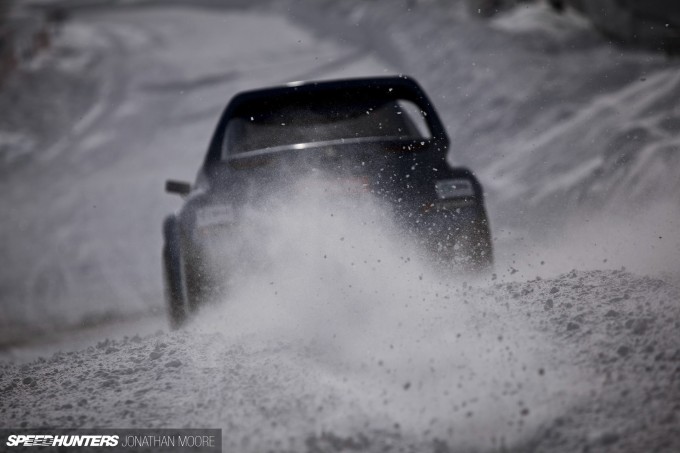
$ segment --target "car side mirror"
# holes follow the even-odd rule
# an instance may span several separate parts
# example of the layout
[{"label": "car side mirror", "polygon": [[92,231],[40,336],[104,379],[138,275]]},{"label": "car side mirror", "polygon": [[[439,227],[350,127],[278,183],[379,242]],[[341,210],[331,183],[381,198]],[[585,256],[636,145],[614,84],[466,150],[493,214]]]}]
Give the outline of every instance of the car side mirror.
[{"label": "car side mirror", "polygon": [[192,188],[190,183],[182,181],[171,180],[167,180],[165,186],[165,192],[170,193],[177,194],[183,197],[187,196],[191,192]]}]

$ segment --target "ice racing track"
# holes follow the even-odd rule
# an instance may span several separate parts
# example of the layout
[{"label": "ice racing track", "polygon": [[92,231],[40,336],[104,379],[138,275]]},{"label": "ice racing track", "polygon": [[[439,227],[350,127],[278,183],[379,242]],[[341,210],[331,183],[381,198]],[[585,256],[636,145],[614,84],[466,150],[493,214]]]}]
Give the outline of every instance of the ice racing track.
[{"label": "ice racing track", "polygon": [[279,14],[257,10],[163,6],[152,4],[74,9],[67,31],[75,48],[95,51],[103,56],[94,70],[102,88],[90,112],[60,142],[2,173],[0,209],[3,213],[0,249],[6,265],[0,274],[2,362],[0,366],[0,425],[10,427],[222,427],[224,451],[453,451],[626,451],[678,451],[680,447],[680,292],[671,277],[628,272],[627,254],[607,249],[581,269],[570,271],[574,255],[593,245],[566,242],[552,249],[529,245],[513,224],[492,218],[498,249],[497,275],[480,281],[443,274],[411,254],[408,246],[376,227],[367,208],[362,226],[354,222],[357,213],[324,217],[315,224],[305,221],[317,214],[309,203],[292,203],[262,217],[252,212],[253,225],[267,234],[270,263],[247,276],[226,305],[208,310],[184,330],[168,332],[161,295],[160,229],[164,215],[180,205],[161,191],[166,177],[192,180],[219,112],[233,92],[295,80],[393,73],[401,70],[372,53],[329,36],[319,36]]}]

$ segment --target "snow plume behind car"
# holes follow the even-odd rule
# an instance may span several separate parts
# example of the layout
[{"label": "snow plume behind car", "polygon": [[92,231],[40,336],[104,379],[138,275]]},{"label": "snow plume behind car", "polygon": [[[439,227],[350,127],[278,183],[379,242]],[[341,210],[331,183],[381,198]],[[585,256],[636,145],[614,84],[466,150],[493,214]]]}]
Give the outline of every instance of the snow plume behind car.
[{"label": "snow plume behind car", "polygon": [[[586,376],[572,367],[556,362],[557,348],[510,309],[489,298],[480,297],[479,281],[469,281],[470,277],[437,267],[390,221],[390,212],[369,196],[328,197],[318,179],[303,181],[292,196],[247,207],[231,241],[254,251],[250,260],[227,261],[224,265],[237,266],[234,278],[230,279],[227,296],[217,304],[205,307],[188,329],[202,333],[218,333],[226,344],[243,344],[254,351],[275,347],[309,377],[310,393],[321,395],[330,387],[333,393],[347,396],[333,408],[320,415],[318,428],[340,435],[385,430],[416,438],[453,438],[462,446],[496,446],[519,441],[545,419],[551,419],[588,391]],[[570,399],[547,405],[544,400],[552,387],[569,388]],[[548,382],[539,371],[550,366],[552,377]]]}]

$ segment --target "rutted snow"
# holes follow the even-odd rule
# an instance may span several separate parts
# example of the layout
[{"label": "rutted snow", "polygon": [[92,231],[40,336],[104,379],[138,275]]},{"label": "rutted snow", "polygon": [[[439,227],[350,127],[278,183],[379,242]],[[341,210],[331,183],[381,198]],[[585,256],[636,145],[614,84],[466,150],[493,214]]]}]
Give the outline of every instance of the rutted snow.
[{"label": "rutted snow", "polygon": [[43,50],[31,59],[22,63],[3,83],[0,95],[0,160],[4,170],[26,161],[36,153],[52,146],[53,141],[69,133],[73,121],[85,113],[96,95],[95,79],[99,67],[98,52],[102,51],[101,38],[87,26],[69,25],[51,35],[51,47]]}]

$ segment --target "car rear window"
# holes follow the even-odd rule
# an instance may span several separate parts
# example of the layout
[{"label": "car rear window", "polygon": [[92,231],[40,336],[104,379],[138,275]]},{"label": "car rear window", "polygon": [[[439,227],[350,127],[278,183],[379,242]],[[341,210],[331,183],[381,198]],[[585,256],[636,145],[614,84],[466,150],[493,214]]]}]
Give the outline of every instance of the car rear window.
[{"label": "car rear window", "polygon": [[390,139],[409,139],[428,138],[430,134],[420,109],[410,101],[391,100],[379,103],[355,101],[351,102],[311,103],[279,106],[268,108],[253,109],[233,118],[227,123],[223,147],[224,155],[236,154],[251,151],[302,144],[310,144],[324,142],[337,142],[350,139],[356,140],[381,138]]}]

